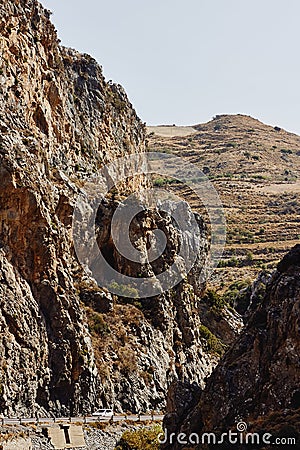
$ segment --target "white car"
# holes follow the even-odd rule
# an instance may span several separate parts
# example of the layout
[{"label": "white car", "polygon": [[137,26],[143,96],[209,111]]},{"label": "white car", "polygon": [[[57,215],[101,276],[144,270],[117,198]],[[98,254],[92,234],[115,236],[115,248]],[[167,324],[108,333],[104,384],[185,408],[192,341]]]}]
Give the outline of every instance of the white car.
[{"label": "white car", "polygon": [[95,411],[92,415],[92,416],[97,417],[109,418],[113,417],[113,409],[102,409]]}]

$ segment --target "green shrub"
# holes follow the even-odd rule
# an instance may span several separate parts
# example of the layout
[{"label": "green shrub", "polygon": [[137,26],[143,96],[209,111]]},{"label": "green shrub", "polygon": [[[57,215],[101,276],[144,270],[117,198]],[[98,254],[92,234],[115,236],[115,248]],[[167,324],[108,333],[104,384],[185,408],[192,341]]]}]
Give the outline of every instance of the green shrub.
[{"label": "green shrub", "polygon": [[219,309],[222,309],[225,305],[226,307],[226,303],[222,297],[213,290],[212,289],[208,289],[205,293],[202,299],[202,300],[210,306],[212,307],[213,306]]},{"label": "green shrub", "polygon": [[205,350],[211,353],[215,353],[219,355],[223,354],[226,348],[226,347],[207,327],[203,325],[199,326],[200,337],[204,346]]},{"label": "green shrub", "polygon": [[112,281],[109,286],[110,288],[114,290],[116,294],[122,297],[122,296],[134,298],[139,298],[138,291],[136,288],[129,286],[120,284],[115,281]]},{"label": "green shrub", "polygon": [[105,334],[110,333],[110,329],[108,325],[105,321],[102,314],[96,313],[94,313],[91,317],[89,321],[89,325],[90,331],[95,333],[96,334],[101,335]]},{"label": "green shrub", "polygon": [[251,263],[252,262],[254,258],[253,253],[249,250],[248,252],[247,250],[246,258],[247,262]]},{"label": "green shrub", "polygon": [[258,180],[266,180],[268,179],[267,176],[263,175],[253,175],[253,179]]},{"label": "green shrub", "polygon": [[237,258],[236,257],[232,257],[232,258],[225,260],[220,260],[218,264],[218,267],[237,267],[239,264],[239,262]]},{"label": "green shrub", "polygon": [[226,291],[223,296],[224,301],[228,303],[228,304],[232,306],[236,303],[238,306],[238,310],[242,309],[243,311],[248,305],[251,292],[250,285],[251,287],[251,280],[247,279],[248,280],[237,281],[231,284]]},{"label": "green shrub", "polygon": [[153,185],[157,187],[163,186],[167,184],[173,184],[177,182],[177,180],[170,178],[162,178],[160,177],[153,180]]},{"label": "green shrub", "polygon": [[155,425],[149,429],[150,428],[144,428],[133,431],[128,430],[124,432],[120,440],[115,449],[116,450],[159,450],[160,446],[158,439],[159,434],[164,433],[160,425]]}]

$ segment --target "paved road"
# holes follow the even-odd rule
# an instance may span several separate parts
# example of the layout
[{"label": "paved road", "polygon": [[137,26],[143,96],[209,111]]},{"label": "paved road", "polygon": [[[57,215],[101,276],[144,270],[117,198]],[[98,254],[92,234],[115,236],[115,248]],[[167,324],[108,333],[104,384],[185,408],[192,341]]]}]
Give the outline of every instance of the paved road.
[{"label": "paved road", "polygon": [[[109,422],[111,419],[109,418],[91,416],[81,417],[72,417],[48,418],[44,417],[38,418],[4,418],[0,419],[0,423],[3,425],[32,424],[46,424],[61,423],[93,423],[98,421],[105,422]],[[149,421],[162,421],[164,416],[159,414],[155,414],[153,415],[149,414],[141,415],[129,415],[122,414],[118,415],[113,415],[112,422],[121,422],[127,420],[139,422],[138,421],[144,422]]]}]

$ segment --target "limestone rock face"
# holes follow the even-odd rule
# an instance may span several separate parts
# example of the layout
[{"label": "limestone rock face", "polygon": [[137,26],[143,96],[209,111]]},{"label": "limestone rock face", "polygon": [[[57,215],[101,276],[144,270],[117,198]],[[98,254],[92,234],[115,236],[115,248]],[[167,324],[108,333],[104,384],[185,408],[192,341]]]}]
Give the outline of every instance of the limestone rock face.
[{"label": "limestone rock face", "polygon": [[[144,151],[144,126],[137,117],[122,88],[105,82],[101,69],[91,57],[60,47],[48,12],[35,0],[25,2],[10,0],[0,4],[1,59],[0,64],[0,159],[0,207],[1,279],[0,288],[1,310],[1,409],[4,413],[32,414],[39,411],[48,410],[58,413],[91,411],[100,402],[99,395],[100,384],[94,359],[91,341],[75,281],[80,269],[74,255],[71,239],[71,227],[74,202],[83,180],[95,172],[100,165],[119,155]],[[110,299],[103,298],[101,310],[109,310]]]},{"label": "limestone rock face", "polygon": [[[250,317],[246,327],[216,368],[209,380],[196,407],[189,410],[177,429],[184,432],[196,432],[200,434],[204,432],[223,432],[232,429],[236,429],[236,424],[242,420],[248,424],[248,431],[257,432],[264,430],[280,432],[289,425],[290,437],[298,435],[300,424],[299,420],[300,376],[299,356],[300,352],[299,327],[300,291],[300,245],[296,245],[278,265],[277,271],[273,274],[267,285],[265,297]],[[182,447],[174,445],[172,449]]]},{"label": "limestone rock face", "polygon": [[[124,298],[99,287],[93,278],[83,270],[75,254],[72,238],[72,219],[77,197],[84,192],[85,185],[102,167],[118,157],[145,153],[145,127],[137,116],[122,87],[105,81],[102,70],[93,58],[60,46],[48,12],[35,0],[8,0],[0,4],[0,269],[0,413],[26,415],[52,413],[56,415],[90,413],[101,405],[132,411],[164,408],[167,389],[174,379],[184,383],[194,381],[201,387],[219,358],[203,348],[200,332],[199,299],[205,286],[198,278],[208,247],[205,229],[200,217],[196,217],[200,232],[197,248],[199,258],[193,269],[180,285],[160,295],[142,300]],[[155,228],[161,228],[169,239],[165,257],[157,263],[144,262],[142,275],[148,276],[164,268],[179,247],[178,230],[169,217],[149,210],[133,225],[131,238],[138,248],[147,253],[147,237]],[[108,196],[104,213],[98,220],[98,244],[116,269],[130,276],[140,276],[139,267],[124,261],[111,244],[109,225],[116,201],[121,202],[123,193],[140,191],[147,181],[137,176],[120,184]],[[191,219],[184,204],[174,205],[187,215],[187,225]],[[223,324],[224,333],[231,335]]]}]

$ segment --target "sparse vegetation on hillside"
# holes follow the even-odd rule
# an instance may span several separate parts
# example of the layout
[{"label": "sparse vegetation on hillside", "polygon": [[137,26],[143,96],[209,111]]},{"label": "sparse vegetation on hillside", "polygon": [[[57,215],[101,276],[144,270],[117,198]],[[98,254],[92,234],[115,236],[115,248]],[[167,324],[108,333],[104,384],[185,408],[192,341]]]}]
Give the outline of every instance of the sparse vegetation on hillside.
[{"label": "sparse vegetation on hillside", "polygon": [[[160,126],[159,134],[155,134],[155,127],[151,128],[151,136],[149,136],[149,147],[156,152],[168,149],[168,153],[172,153],[182,158],[182,160],[196,165],[205,172],[219,193],[224,206],[227,223],[227,242],[224,255],[218,266],[217,275],[212,281],[213,285],[223,286],[223,290],[237,280],[255,279],[260,270],[264,268],[274,268],[284,253],[299,240],[300,188],[300,137],[276,127],[270,127],[248,116],[217,115],[211,122],[184,129],[178,128],[179,135],[169,127],[168,134],[163,135]],[[205,211],[187,185],[178,184],[164,184],[164,187],[174,191],[185,199],[196,210],[205,215]]]}]

